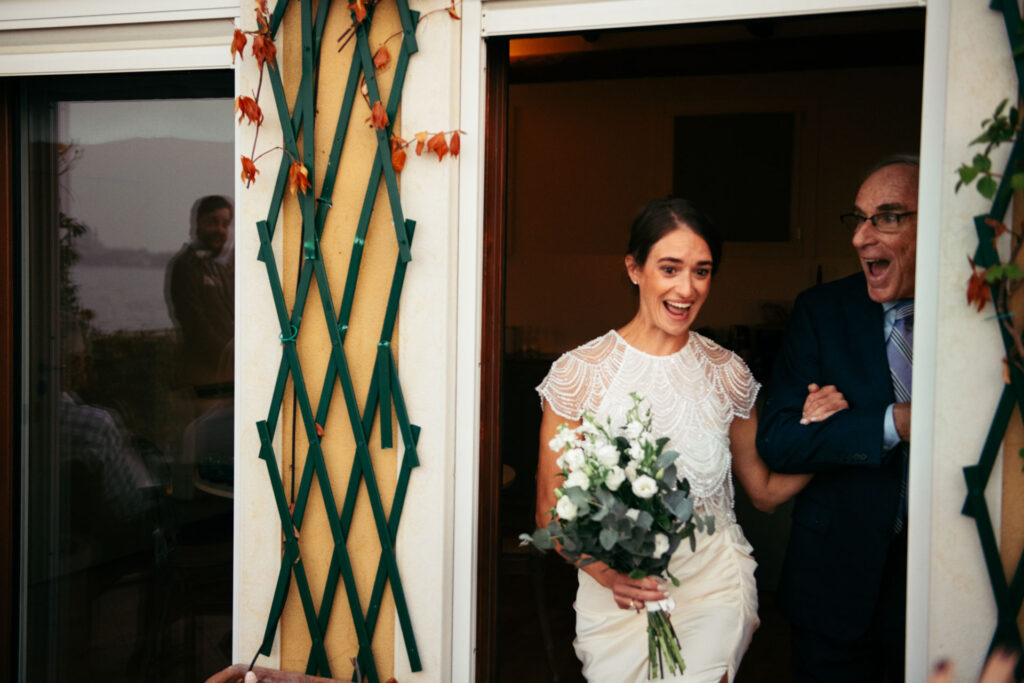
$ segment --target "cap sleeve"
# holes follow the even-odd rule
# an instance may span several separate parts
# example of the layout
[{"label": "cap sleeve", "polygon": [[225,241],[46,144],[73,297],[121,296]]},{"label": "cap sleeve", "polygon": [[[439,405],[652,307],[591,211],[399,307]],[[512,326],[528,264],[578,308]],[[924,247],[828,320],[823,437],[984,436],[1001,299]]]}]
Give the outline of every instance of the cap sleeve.
[{"label": "cap sleeve", "polygon": [[761,384],[757,382],[746,363],[737,355],[731,352],[731,360],[723,367],[723,387],[732,407],[733,417],[750,418]]},{"label": "cap sleeve", "polygon": [[619,357],[615,335],[610,332],[564,354],[554,362],[546,377],[536,388],[541,400],[541,410],[546,402],[557,415],[570,420],[580,420],[584,412],[594,413],[601,398],[605,393],[614,375]]},{"label": "cap sleeve", "polygon": [[590,380],[587,364],[571,352],[563,355],[553,363],[547,375],[536,388],[541,400],[541,409],[543,410],[545,401],[557,415],[570,420],[580,420],[585,409],[587,390]]}]

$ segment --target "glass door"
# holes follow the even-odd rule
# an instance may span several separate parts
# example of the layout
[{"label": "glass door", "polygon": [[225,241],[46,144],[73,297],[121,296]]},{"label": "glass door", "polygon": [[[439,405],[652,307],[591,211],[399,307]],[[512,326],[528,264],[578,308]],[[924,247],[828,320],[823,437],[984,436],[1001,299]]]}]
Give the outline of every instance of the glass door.
[{"label": "glass door", "polygon": [[233,80],[231,72],[208,71],[34,79],[22,83],[22,268],[21,273],[25,424],[22,435],[21,678],[27,681],[200,681],[229,663],[231,640],[231,595],[234,269],[233,238]]}]

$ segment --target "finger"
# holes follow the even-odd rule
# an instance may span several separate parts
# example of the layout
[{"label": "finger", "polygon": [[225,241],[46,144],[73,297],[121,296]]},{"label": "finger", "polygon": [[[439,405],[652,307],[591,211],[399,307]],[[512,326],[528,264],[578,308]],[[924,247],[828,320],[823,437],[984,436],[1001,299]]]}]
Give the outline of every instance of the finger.
[{"label": "finger", "polygon": [[1014,680],[1013,676],[1018,657],[1016,653],[1010,651],[1003,648],[997,648],[989,658],[984,668],[978,683],[1008,683]]},{"label": "finger", "polygon": [[813,394],[819,391],[820,389],[819,385],[818,385],[814,383],[810,383],[807,388],[809,393],[809,394]]}]

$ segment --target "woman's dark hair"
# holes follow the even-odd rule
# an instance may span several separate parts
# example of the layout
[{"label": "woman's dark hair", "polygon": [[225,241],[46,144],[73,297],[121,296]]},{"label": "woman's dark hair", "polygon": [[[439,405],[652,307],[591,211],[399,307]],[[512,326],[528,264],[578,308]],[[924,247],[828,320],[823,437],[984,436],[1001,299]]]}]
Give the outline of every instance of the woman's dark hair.
[{"label": "woman's dark hair", "polygon": [[721,261],[722,239],[709,218],[686,199],[671,197],[651,201],[638,213],[631,226],[627,254],[633,257],[638,265],[643,266],[653,245],[668,233],[681,227],[686,227],[706,242],[712,255],[712,274],[716,273]]}]

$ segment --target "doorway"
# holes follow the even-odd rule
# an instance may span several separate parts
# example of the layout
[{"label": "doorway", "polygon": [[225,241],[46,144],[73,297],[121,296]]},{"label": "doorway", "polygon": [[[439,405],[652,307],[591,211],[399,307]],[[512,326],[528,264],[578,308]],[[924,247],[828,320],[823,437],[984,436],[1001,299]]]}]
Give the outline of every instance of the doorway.
[{"label": "doorway", "polygon": [[[572,650],[574,573],[560,558],[531,556],[516,545],[517,535],[532,530],[539,402],[534,390],[557,355],[628,321],[636,307],[622,267],[628,224],[646,200],[675,193],[691,197],[724,227],[727,237],[722,266],[697,325],[702,332],[743,356],[761,383],[769,383],[771,364],[795,295],[813,284],[842,277],[859,267],[835,216],[847,209],[862,172],[876,159],[893,152],[916,151],[920,137],[924,11],[919,9],[699,24],[667,28],[602,31],[489,42],[489,126],[488,158],[488,192],[484,264],[485,303],[482,381],[481,442],[481,528],[478,627],[478,680],[581,680]],[[788,627],[772,607],[788,531],[788,509],[762,516],[739,493],[736,513],[756,552],[762,623],[736,680],[780,681],[788,675]],[[484,542],[489,527],[498,541]]]}]

